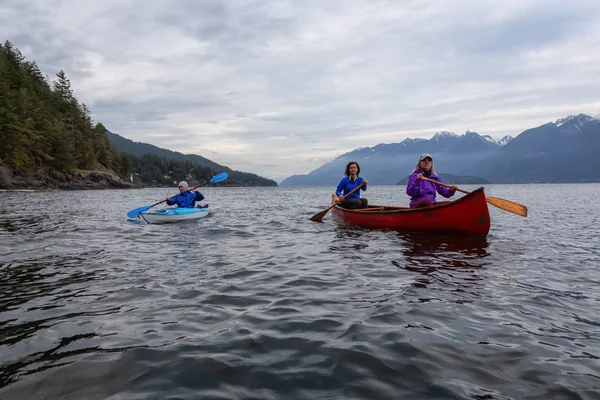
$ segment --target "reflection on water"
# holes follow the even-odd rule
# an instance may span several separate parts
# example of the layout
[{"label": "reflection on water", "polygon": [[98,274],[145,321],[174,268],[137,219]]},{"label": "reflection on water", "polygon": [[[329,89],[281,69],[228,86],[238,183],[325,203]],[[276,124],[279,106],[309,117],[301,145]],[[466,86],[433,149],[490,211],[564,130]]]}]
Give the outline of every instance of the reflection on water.
[{"label": "reflection on water", "polygon": [[[480,285],[485,278],[481,271],[491,263],[485,260],[491,255],[488,251],[489,244],[486,238],[428,234],[420,233],[398,233],[397,237],[400,243],[403,258],[390,260],[392,264],[398,268],[420,274],[415,279],[413,286],[420,289],[438,289],[434,292],[428,290],[418,296],[418,302],[438,301],[458,303],[467,303],[480,296],[482,289]],[[447,292],[452,296],[443,298],[443,292]]]},{"label": "reflection on water", "polygon": [[342,225],[338,225],[335,230],[335,239],[329,247],[330,250],[336,252],[344,252],[353,250],[358,251],[368,248],[369,245],[368,238],[365,234],[369,234],[370,231],[362,228],[353,228]]},{"label": "reflection on water", "polygon": [[487,238],[455,236],[435,234],[415,233],[398,233],[397,237],[402,247],[402,252],[405,257],[402,263],[395,261],[394,265],[411,271],[423,273],[430,273],[442,270],[481,268],[489,264],[483,259],[491,254],[487,250],[489,244]]}]

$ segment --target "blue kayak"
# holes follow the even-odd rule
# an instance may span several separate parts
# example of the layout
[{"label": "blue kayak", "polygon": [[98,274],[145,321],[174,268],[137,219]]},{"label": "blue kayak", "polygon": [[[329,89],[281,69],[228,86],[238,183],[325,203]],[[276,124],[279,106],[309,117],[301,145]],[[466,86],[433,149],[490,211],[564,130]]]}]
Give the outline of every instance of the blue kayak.
[{"label": "blue kayak", "polygon": [[199,219],[207,216],[210,211],[210,207],[207,206],[203,208],[176,208],[178,207],[170,208],[165,208],[141,213],[140,215],[147,223],[151,224],[172,223],[187,220]]}]

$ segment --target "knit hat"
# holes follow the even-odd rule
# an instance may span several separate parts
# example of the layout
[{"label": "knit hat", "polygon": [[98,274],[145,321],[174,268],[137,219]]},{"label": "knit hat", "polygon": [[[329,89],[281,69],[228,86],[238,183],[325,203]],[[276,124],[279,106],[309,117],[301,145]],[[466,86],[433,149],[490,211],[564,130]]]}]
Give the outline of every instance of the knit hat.
[{"label": "knit hat", "polygon": [[180,187],[182,186],[186,188],[187,189],[189,187],[187,182],[186,181],[183,181],[179,182],[178,186]]}]

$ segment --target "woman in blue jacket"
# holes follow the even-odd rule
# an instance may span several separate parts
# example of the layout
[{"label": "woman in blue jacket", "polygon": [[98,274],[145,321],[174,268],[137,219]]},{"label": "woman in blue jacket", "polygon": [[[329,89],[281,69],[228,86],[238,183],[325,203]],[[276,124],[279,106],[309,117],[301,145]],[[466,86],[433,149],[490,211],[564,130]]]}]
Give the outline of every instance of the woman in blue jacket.
[{"label": "woman in blue jacket", "polygon": [[432,156],[427,153],[421,154],[418,162],[408,180],[406,192],[411,198],[409,206],[412,208],[418,208],[434,206],[449,203],[448,201],[436,202],[436,192],[446,198],[452,197],[455,193],[457,187],[453,184],[452,189],[422,179],[423,176],[439,182],[443,182],[434,171]]},{"label": "woman in blue jacket", "polygon": [[181,193],[173,197],[167,197],[166,201],[168,205],[176,205],[181,208],[195,208],[195,201],[201,201],[205,198],[202,194],[193,187],[188,189],[188,183],[185,181],[181,181],[178,186]]},{"label": "woman in blue jacket", "polygon": [[[359,178],[360,168],[357,162],[352,161],[347,164],[345,171],[345,177],[341,179],[341,180],[337,187],[334,200],[341,202],[338,204],[342,207],[350,209],[367,208],[368,204],[368,200],[365,198],[360,198],[360,190],[366,191],[368,182],[361,177]],[[358,186],[361,186],[361,188],[348,196],[346,195]]]}]

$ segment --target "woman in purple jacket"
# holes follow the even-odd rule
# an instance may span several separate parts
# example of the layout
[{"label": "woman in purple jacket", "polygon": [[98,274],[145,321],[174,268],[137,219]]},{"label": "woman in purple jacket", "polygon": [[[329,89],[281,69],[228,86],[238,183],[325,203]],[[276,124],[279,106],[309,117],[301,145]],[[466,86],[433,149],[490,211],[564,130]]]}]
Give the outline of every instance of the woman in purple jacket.
[{"label": "woman in purple jacket", "polygon": [[437,175],[434,170],[432,156],[426,152],[420,155],[419,160],[413,172],[409,177],[406,192],[411,197],[410,208],[418,208],[434,206],[449,203],[448,201],[436,202],[436,192],[446,198],[452,197],[456,191],[456,185],[453,185],[451,189],[422,179],[424,177],[440,182],[443,182]]}]

